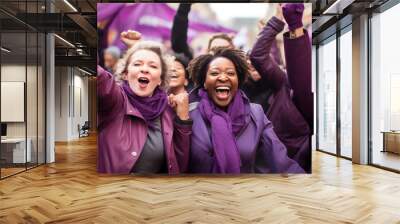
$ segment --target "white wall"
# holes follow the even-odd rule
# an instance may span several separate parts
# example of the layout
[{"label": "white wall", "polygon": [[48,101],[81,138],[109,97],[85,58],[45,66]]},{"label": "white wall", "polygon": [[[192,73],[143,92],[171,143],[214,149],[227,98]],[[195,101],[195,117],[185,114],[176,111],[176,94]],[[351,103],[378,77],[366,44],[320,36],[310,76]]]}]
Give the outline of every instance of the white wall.
[{"label": "white wall", "polygon": [[73,95],[74,103],[72,125],[72,130],[71,134],[75,137],[78,137],[78,130],[77,128],[78,124],[82,126],[86,120],[87,122],[88,120],[88,78],[86,77],[80,76],[83,74],[78,70],[74,70],[74,90]]},{"label": "white wall", "polygon": [[[27,65],[27,69],[25,65],[13,64],[7,64],[1,66],[1,81],[11,81],[26,82],[25,78],[26,74],[26,69],[30,75],[34,70],[36,75],[36,67]],[[25,137],[25,130],[26,122],[7,122],[7,137]],[[28,92],[27,93],[27,102],[28,106],[31,106],[31,111],[33,106],[36,108],[37,104],[36,103],[36,89],[27,88]],[[28,122],[36,121],[37,117],[36,118],[36,114],[31,113],[27,113],[27,118]],[[36,81],[29,80],[29,85],[36,85]],[[34,125],[30,123],[28,126],[29,130]],[[10,108],[1,108],[1,110],[6,110]],[[31,132],[28,130],[28,137]],[[36,130],[36,125],[33,129]],[[32,101],[34,104],[30,105]],[[35,134],[36,136],[36,131]]]},{"label": "white wall", "polygon": [[[26,69],[25,65],[11,64],[7,65],[2,65],[1,68],[1,80],[4,81],[18,81],[25,82]],[[7,137],[25,137],[25,126],[26,128],[25,122],[7,122]],[[1,108],[1,110],[7,110],[7,108]]]},{"label": "white wall", "polygon": [[[30,144],[32,159],[35,163],[37,158],[39,159],[38,163],[44,163],[45,143],[44,136],[45,132],[44,127],[45,123],[44,112],[44,93],[45,93],[43,80],[44,76],[41,66],[32,65],[18,64],[3,64],[1,67],[1,81],[22,82],[26,83],[26,102],[21,109],[24,114],[26,110],[26,120],[22,122],[7,122],[7,137],[12,138],[25,138],[25,134],[29,140],[30,139],[31,146]],[[10,107],[2,107],[1,110],[9,113],[13,113]]]},{"label": "white wall", "polygon": [[4,81],[20,81],[25,82],[25,75],[26,73],[25,68],[26,70],[25,65],[21,65],[15,64],[14,65],[10,64],[8,65],[2,65],[1,68],[1,80]]},{"label": "white wall", "polygon": [[69,67],[56,67],[56,87],[55,100],[56,132],[55,141],[70,141],[79,137],[78,128],[78,124],[82,126],[88,119],[88,78],[83,76],[84,74],[75,68]]},{"label": "white wall", "polygon": [[56,67],[55,70],[55,128],[55,141],[68,141],[68,121],[69,113],[68,115],[69,101],[68,103],[69,98],[68,94],[69,90],[69,72],[68,74],[69,69],[66,67]]}]

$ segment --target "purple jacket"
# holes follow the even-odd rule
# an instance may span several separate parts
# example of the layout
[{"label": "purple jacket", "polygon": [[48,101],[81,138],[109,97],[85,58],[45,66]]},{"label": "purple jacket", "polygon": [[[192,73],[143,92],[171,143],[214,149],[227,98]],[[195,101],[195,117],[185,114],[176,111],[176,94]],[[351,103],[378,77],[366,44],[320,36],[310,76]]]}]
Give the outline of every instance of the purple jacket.
[{"label": "purple jacket", "polygon": [[[129,173],[141,154],[144,145],[146,141],[148,128],[143,117],[135,107],[128,102],[127,97],[121,86],[115,82],[112,75],[98,65],[97,88],[97,93],[99,101],[98,110],[98,133],[98,172],[103,173]],[[168,107],[161,115],[161,123],[164,146],[169,174],[178,174],[186,171],[188,163],[189,155],[190,137],[192,128],[191,125],[177,123],[174,119],[175,115],[172,108]]]},{"label": "purple jacket", "polygon": [[[293,160],[287,157],[286,149],[274,132],[271,122],[267,119],[261,106],[257,104],[251,104],[251,118],[248,124],[243,127],[236,139],[237,144],[241,159],[241,173],[304,173],[303,169]],[[213,167],[215,162],[215,158],[210,135],[210,126],[204,120],[201,115],[199,110],[196,106],[197,102],[191,103],[191,110],[190,115],[193,121],[193,130],[191,142],[191,146],[189,166],[189,172],[194,173],[212,173]]]},{"label": "purple jacket", "polygon": [[307,31],[305,29],[305,34],[301,37],[293,39],[288,39],[288,33],[284,34],[285,53],[287,68],[287,74],[279,68],[275,61],[271,58],[270,53],[271,46],[275,39],[277,34],[283,31],[284,23],[274,16],[261,32],[256,42],[250,55],[250,60],[262,77],[262,82],[274,91],[269,100],[270,104],[269,108],[266,112],[267,117],[271,120],[276,134],[287,148],[289,157],[295,159],[305,170],[310,171],[311,159],[311,151],[310,138],[313,132],[310,128],[313,124],[313,98],[311,90],[311,46]]}]

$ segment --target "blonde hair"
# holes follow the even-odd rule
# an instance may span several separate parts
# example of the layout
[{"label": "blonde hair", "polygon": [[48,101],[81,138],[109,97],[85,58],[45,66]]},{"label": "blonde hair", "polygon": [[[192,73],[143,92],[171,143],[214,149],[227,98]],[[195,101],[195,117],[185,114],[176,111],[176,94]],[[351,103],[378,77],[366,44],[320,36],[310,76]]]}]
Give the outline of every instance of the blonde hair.
[{"label": "blonde hair", "polygon": [[207,50],[208,52],[212,51],[211,46],[212,42],[216,39],[222,39],[227,41],[230,45],[228,48],[235,48],[234,45],[233,41],[233,37],[229,36],[228,34],[222,33],[218,33],[213,35],[212,35],[208,42],[208,46]]},{"label": "blonde hair", "polygon": [[136,43],[133,47],[129,48],[124,55],[118,62],[116,67],[115,78],[117,82],[121,83],[124,78],[127,74],[127,71],[132,55],[136,52],[140,50],[147,50],[153,52],[159,56],[161,64],[161,83],[160,87],[165,90],[167,90],[169,83],[171,71],[171,66],[173,62],[173,57],[168,55],[164,51],[163,46],[159,43],[152,41],[141,41]]}]

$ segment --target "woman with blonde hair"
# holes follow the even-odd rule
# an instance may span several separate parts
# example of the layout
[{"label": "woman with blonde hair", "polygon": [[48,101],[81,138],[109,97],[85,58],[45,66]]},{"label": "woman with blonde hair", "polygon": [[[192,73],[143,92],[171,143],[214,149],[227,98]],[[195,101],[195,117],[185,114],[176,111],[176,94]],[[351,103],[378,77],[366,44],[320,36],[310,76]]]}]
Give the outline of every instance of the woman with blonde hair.
[{"label": "woman with blonde hair", "polygon": [[186,170],[188,161],[191,130],[192,122],[189,117],[188,104],[188,97],[186,93],[175,95],[168,98],[165,89],[168,83],[168,64],[161,45],[155,42],[139,41],[129,49],[123,58],[123,67],[119,74],[123,79],[119,85],[112,75],[98,65],[97,92],[99,101],[98,112],[99,117],[98,154],[98,171],[102,173],[162,173],[177,174]]}]

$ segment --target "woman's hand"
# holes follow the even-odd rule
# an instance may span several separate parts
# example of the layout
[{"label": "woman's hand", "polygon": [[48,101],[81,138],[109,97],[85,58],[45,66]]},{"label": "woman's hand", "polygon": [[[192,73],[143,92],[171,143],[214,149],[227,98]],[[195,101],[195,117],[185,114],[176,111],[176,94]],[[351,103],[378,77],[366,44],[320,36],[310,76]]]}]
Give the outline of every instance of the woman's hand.
[{"label": "woman's hand", "polygon": [[261,32],[266,24],[265,20],[264,19],[260,19],[257,24],[258,28],[258,31]]},{"label": "woman's hand", "polygon": [[302,19],[303,17],[304,5],[303,3],[287,3],[282,6],[282,12],[286,22],[288,24],[290,32],[291,31],[293,31],[299,28],[302,28],[303,26]]},{"label": "woman's hand", "polygon": [[284,17],[283,15],[282,8],[283,4],[279,3],[277,5],[276,3],[276,8],[275,17],[279,18],[278,19],[283,21]]},{"label": "woman's hand", "polygon": [[169,104],[175,111],[180,120],[189,120],[189,99],[187,91],[182,93],[176,95],[172,94],[171,93],[168,97],[168,100]]},{"label": "woman's hand", "polygon": [[[276,11],[275,9],[275,14],[274,16],[280,20],[283,21],[284,19],[282,9],[282,5],[284,5],[280,3],[276,3],[275,5]],[[267,18],[264,18],[259,20],[257,25],[260,32],[261,31],[262,31],[265,26],[266,25],[268,21]]]},{"label": "woman's hand", "polygon": [[141,38],[141,33],[132,30],[128,30],[126,31],[121,32],[120,37],[124,44],[129,48],[135,45]]}]

